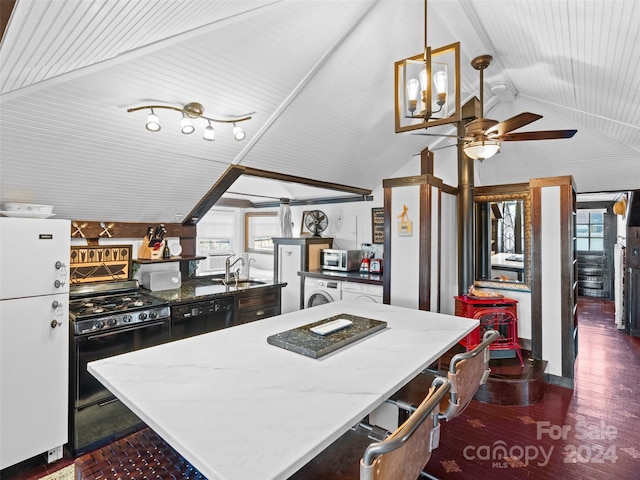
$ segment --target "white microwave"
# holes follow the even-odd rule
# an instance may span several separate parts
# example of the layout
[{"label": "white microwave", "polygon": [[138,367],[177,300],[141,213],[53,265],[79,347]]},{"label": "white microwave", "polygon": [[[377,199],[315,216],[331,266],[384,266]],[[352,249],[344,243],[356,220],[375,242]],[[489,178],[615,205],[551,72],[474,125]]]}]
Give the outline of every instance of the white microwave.
[{"label": "white microwave", "polygon": [[354,271],[359,270],[361,259],[361,251],[359,250],[322,249],[321,252],[321,268],[325,270],[348,271]]}]

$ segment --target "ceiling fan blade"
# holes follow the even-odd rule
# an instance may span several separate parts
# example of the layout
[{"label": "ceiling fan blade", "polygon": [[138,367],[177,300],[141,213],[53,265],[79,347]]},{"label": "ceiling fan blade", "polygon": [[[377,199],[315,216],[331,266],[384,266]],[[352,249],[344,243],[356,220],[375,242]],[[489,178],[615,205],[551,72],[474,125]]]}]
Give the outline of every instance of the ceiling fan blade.
[{"label": "ceiling fan blade", "polygon": [[415,133],[411,133],[411,135],[419,135],[437,137],[441,137],[458,138],[458,136],[457,135],[441,134],[433,134],[417,132]]},{"label": "ceiling fan blade", "polygon": [[[447,145],[434,148],[433,149],[429,148],[429,151],[433,152],[439,150],[452,147],[455,147],[459,144],[449,144],[451,145]],[[422,155],[422,152],[421,152],[411,155],[414,156],[414,157]]]},{"label": "ceiling fan blade", "polygon": [[501,141],[515,141],[538,140],[572,138],[578,130],[549,130],[547,131],[540,131],[526,132],[506,134],[496,138]]},{"label": "ceiling fan blade", "polygon": [[494,126],[486,130],[485,135],[493,137],[500,136],[524,126],[542,118],[542,116],[534,113],[525,112],[498,123]]},{"label": "ceiling fan blade", "polygon": [[453,144],[437,147],[429,150],[431,151],[435,151],[447,148],[453,147],[457,147],[458,146],[457,142],[456,144]]}]

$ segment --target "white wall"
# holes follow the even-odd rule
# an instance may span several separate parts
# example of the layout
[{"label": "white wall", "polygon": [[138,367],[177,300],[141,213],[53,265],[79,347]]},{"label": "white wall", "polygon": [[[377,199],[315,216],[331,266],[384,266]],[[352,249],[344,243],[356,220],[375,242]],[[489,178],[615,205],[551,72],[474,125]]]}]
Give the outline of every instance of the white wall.
[{"label": "white wall", "polygon": [[562,274],[562,269],[560,201],[561,187],[557,186],[541,188],[541,246],[540,273],[542,280],[541,293],[542,315],[542,358],[548,362],[548,368],[547,373],[562,377],[562,290],[561,286]]},{"label": "white wall", "polygon": [[442,198],[441,246],[440,313],[454,314],[455,310],[455,305],[454,298],[457,294],[458,290],[458,260],[457,243],[458,233],[456,217],[457,215],[457,196],[443,193]]},{"label": "white wall", "polygon": [[[392,189],[391,216],[391,251],[392,259],[390,285],[390,304],[400,306],[418,309],[419,305],[419,251],[420,225],[421,221],[420,214],[420,186],[412,186],[396,187]],[[407,215],[412,224],[412,236],[399,236],[398,231],[399,215],[402,214],[405,204],[408,209]]]}]

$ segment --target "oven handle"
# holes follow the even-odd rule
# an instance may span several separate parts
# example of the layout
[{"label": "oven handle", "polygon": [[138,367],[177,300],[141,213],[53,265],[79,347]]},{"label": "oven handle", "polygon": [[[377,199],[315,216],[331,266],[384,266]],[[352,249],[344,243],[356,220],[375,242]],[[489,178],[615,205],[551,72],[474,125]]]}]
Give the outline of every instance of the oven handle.
[{"label": "oven handle", "polygon": [[157,322],[151,323],[146,323],[135,326],[125,329],[123,329],[111,332],[104,333],[96,335],[92,335],[87,337],[88,341],[100,339],[102,338],[116,335],[133,330],[145,328],[149,328],[155,326],[159,326],[164,324],[167,322],[161,321]]},{"label": "oven handle", "polygon": [[102,402],[98,404],[99,407],[103,407],[116,402],[118,401],[118,398],[114,398],[107,401],[103,402]]}]

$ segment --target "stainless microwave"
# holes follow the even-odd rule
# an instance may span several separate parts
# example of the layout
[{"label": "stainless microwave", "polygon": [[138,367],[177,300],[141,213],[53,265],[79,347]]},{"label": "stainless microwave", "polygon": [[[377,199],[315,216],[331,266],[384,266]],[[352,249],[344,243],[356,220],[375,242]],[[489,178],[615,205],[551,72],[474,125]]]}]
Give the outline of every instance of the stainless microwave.
[{"label": "stainless microwave", "polygon": [[325,270],[348,271],[360,270],[361,252],[362,251],[358,250],[322,249],[321,252],[321,268]]}]

